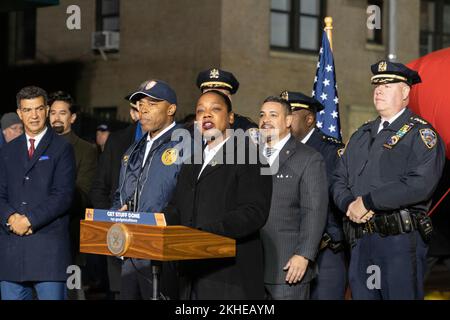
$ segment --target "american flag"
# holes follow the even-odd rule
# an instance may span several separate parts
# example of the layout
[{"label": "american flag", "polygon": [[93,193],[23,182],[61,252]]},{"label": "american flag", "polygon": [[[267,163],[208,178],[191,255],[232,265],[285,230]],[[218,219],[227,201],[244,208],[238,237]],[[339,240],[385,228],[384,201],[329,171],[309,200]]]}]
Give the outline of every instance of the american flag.
[{"label": "american flag", "polygon": [[341,141],[341,131],[339,113],[339,101],[336,81],[333,55],[331,50],[330,45],[326,32],[324,30],[322,38],[322,44],[320,51],[319,60],[317,64],[317,69],[312,96],[322,103],[325,108],[324,110],[317,114],[317,127],[327,135],[331,136]]}]

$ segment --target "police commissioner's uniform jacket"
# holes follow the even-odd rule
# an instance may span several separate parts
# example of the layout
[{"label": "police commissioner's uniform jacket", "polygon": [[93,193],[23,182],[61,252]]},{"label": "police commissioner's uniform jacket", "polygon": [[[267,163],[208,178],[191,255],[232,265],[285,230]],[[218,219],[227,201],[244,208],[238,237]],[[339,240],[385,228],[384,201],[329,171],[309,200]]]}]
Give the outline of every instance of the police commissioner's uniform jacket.
[{"label": "police commissioner's uniform jacket", "polygon": [[431,125],[406,108],[402,115],[386,128],[377,134],[381,119],[379,117],[375,120],[364,125],[353,134],[340,160],[334,173],[332,191],[335,202],[342,212],[346,212],[350,203],[358,196],[362,196],[365,204],[377,213],[404,208],[426,213],[429,208],[429,201],[442,173],[445,159],[445,153],[444,144]]}]

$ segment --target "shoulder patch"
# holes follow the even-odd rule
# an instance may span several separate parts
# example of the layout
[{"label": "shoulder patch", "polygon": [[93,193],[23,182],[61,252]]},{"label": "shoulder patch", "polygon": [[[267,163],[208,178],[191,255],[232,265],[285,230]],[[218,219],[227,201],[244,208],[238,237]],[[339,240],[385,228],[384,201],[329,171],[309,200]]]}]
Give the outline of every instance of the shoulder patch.
[{"label": "shoulder patch", "polygon": [[162,155],[161,158],[162,163],[167,166],[171,165],[175,163],[178,157],[178,150],[174,148],[168,148],[170,149],[166,149]]},{"label": "shoulder patch", "polygon": [[427,129],[423,129],[419,130],[421,138],[424,143],[427,147],[427,148],[431,149],[436,145],[437,141],[437,136],[435,132],[432,129],[426,128]]},{"label": "shoulder patch", "polygon": [[420,118],[416,117],[411,117],[411,120],[415,121],[424,125],[426,125],[429,123],[424,120]]}]

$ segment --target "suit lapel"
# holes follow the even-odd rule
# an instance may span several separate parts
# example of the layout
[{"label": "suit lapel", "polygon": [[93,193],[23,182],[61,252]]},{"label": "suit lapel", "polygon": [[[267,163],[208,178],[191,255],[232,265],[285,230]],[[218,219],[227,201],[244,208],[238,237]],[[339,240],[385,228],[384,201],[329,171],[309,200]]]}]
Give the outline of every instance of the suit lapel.
[{"label": "suit lapel", "polygon": [[296,147],[296,142],[294,137],[292,135],[290,138],[284,146],[280,151],[278,156],[279,162],[279,168],[283,168],[282,167],[287,160],[295,153]]},{"label": "suit lapel", "polygon": [[18,157],[20,157],[19,160],[19,162],[23,164],[23,168],[26,168],[29,162],[28,155],[28,149],[27,145],[26,136],[25,134],[21,134],[23,135],[19,138],[17,139],[20,139],[20,143],[18,147],[19,149],[17,153]]},{"label": "suit lapel", "polygon": [[[231,139],[234,137],[230,137],[226,143],[221,147],[212,159],[204,169],[199,178],[198,181],[199,182],[207,176],[213,172],[217,170],[223,166],[227,158],[227,153],[231,152],[230,148],[232,147],[232,144],[230,144]],[[200,169],[201,171],[201,166]]]},{"label": "suit lapel", "polygon": [[53,135],[51,129],[47,129],[47,131],[40,142],[39,143],[34,153],[32,158],[28,161],[26,168],[26,172],[28,172],[36,163],[47,149],[53,137]]}]

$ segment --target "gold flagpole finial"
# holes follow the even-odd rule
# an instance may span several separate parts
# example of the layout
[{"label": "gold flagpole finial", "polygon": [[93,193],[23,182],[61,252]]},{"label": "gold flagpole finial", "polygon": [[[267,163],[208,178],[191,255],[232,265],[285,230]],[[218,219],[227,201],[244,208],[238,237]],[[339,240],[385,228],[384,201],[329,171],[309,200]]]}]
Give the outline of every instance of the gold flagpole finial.
[{"label": "gold flagpole finial", "polygon": [[325,26],[324,30],[326,31],[327,35],[330,45],[331,50],[333,50],[332,33],[333,26],[332,25],[333,21],[332,17],[325,17],[324,22],[325,22]]}]

